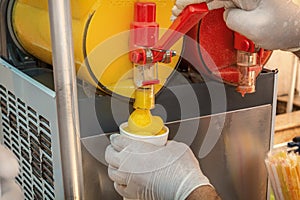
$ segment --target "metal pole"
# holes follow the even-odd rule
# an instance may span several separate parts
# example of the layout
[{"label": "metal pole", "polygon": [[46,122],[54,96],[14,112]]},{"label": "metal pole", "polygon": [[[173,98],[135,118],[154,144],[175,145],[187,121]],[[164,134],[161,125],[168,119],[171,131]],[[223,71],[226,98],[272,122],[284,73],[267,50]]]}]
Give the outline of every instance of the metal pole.
[{"label": "metal pole", "polygon": [[54,76],[57,106],[58,122],[61,156],[64,191],[65,199],[69,200],[83,200],[83,183],[82,160],[80,141],[79,116],[78,113],[77,90],[76,75],[75,71],[74,56],[71,21],[70,2],[69,0],[48,0],[50,23],[53,65],[54,71]]}]

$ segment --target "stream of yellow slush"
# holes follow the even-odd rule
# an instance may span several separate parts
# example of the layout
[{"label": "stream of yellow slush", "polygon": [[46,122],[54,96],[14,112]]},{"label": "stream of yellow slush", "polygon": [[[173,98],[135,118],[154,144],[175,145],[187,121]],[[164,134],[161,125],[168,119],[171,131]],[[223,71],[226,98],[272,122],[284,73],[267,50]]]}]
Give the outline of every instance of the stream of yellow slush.
[{"label": "stream of yellow slush", "polygon": [[141,89],[143,90],[137,90],[135,93],[135,101],[134,106],[135,110],[133,111],[128,120],[128,127],[125,127],[125,130],[130,133],[139,135],[150,136],[162,134],[164,133],[164,124],[162,119],[158,116],[153,116],[151,113],[150,109],[153,107],[154,97],[153,93],[149,90]]}]

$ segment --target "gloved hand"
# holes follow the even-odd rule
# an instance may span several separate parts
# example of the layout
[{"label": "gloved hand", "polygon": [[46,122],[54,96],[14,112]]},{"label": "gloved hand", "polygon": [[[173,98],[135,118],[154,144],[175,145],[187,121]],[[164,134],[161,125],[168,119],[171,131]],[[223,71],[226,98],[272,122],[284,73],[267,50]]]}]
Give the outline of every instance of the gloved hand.
[{"label": "gloved hand", "polygon": [[[290,0],[261,0],[257,7],[250,11],[246,11],[241,9],[235,8],[231,8],[226,10],[224,14],[224,19],[228,27],[233,30],[245,36],[251,40],[260,47],[271,50],[279,49],[286,50],[297,50],[300,46],[300,6],[294,3],[296,1]],[[245,3],[252,0],[243,0]]]},{"label": "gloved hand", "polygon": [[257,8],[257,7],[259,4],[261,0],[230,0],[233,2],[234,6],[231,7],[236,7],[240,8],[244,10],[248,10],[249,11],[254,9]]},{"label": "gloved hand", "polygon": [[182,11],[187,5],[200,3],[207,2],[207,0],[176,0],[175,4],[172,9],[172,11],[173,17],[172,15],[171,19],[173,18],[175,19]]},{"label": "gloved hand", "polygon": [[22,192],[20,188],[15,182],[14,178],[18,175],[19,171],[19,166],[17,161],[15,157],[12,152],[5,148],[4,146],[0,145],[0,182],[1,188],[0,199],[3,200],[23,200],[24,198]]},{"label": "gloved hand", "polygon": [[114,134],[110,136],[111,144],[107,148],[105,154],[105,160],[109,163],[108,172],[110,178],[114,181],[114,185],[117,192],[124,197],[132,199],[154,200],[165,199],[183,200],[196,188],[203,185],[210,185],[208,179],[203,174],[200,168],[197,160],[189,147],[183,143],[179,143],[174,141],[168,141],[165,146],[157,146],[143,142],[134,140],[122,135]]},{"label": "gloved hand", "polygon": [[[234,7],[234,2],[230,0],[176,0],[175,4],[172,9],[172,14],[171,19],[173,22],[176,18],[182,11],[185,7],[191,4],[203,3],[206,2],[209,9],[210,10],[219,9],[217,8],[226,7]],[[236,1],[243,1],[241,0],[233,0]],[[256,0],[251,0],[254,1],[258,1]]]}]

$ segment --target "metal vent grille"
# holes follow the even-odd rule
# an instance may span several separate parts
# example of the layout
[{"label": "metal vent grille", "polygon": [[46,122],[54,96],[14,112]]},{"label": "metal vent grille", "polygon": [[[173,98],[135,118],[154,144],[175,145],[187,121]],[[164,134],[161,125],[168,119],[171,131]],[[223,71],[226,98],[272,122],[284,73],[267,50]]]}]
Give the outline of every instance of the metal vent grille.
[{"label": "metal vent grille", "polygon": [[3,133],[3,141],[6,146],[14,152],[20,164],[20,174],[16,180],[22,187],[25,195],[25,199],[30,200],[55,200],[54,187],[53,168],[51,134],[51,124],[46,118],[40,115],[33,108],[26,104],[19,98],[15,96],[12,92],[7,90],[3,85],[0,85],[0,102]]}]

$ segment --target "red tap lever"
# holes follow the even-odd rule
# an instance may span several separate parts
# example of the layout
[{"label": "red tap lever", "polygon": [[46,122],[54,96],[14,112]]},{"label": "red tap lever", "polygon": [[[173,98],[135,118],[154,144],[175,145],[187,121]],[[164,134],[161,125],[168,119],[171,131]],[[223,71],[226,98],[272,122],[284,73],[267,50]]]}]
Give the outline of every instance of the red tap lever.
[{"label": "red tap lever", "polygon": [[[164,35],[152,46],[140,46],[141,48],[138,47],[130,52],[130,59],[133,63],[142,64],[161,62],[167,63],[171,62],[171,58],[175,53],[169,50],[177,41],[202,19],[209,11],[205,2],[200,4],[192,4],[187,6],[171,25]],[[136,41],[136,38],[141,38],[141,36],[137,35],[130,40]],[[144,44],[141,42],[135,42],[135,44],[139,43],[140,44]],[[146,41],[150,41],[147,38]],[[144,43],[148,44],[148,42],[144,42]],[[151,26],[148,27],[151,28]],[[152,28],[153,31],[153,25]]]},{"label": "red tap lever", "polygon": [[201,20],[209,11],[206,3],[202,3],[200,4],[192,4],[187,6],[175,20],[171,25],[167,31],[155,45],[154,48],[161,49],[168,49],[172,47],[179,39],[179,38],[185,34]]}]

